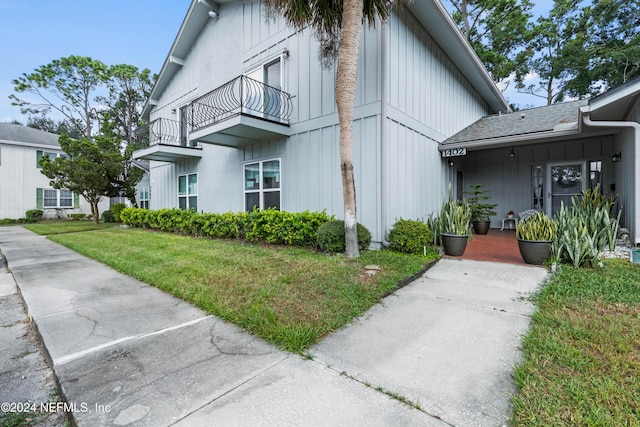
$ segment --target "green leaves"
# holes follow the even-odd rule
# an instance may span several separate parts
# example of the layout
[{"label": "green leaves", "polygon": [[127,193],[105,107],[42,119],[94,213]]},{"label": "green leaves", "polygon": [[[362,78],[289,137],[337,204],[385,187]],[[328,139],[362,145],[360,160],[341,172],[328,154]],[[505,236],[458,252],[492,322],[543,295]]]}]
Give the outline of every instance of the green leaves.
[{"label": "green leaves", "polygon": [[545,214],[541,212],[536,212],[536,214],[529,216],[518,223],[516,230],[516,236],[520,239],[534,241],[552,241],[557,231],[557,224]]},{"label": "green leaves", "polygon": [[560,260],[568,262],[577,267],[594,267],[600,263],[599,255],[608,244],[610,248],[615,247],[617,231],[621,212],[615,217],[611,217],[610,212],[615,198],[604,197],[599,192],[599,188],[582,192],[582,197],[573,196],[572,205],[569,209],[563,205],[554,218],[558,225],[558,234],[552,245],[552,251]]},{"label": "green leaves", "polygon": [[[282,244],[300,246],[317,246],[317,232],[320,226],[334,218],[323,212],[311,212],[307,211],[296,213],[280,211],[274,209],[256,210],[249,212],[206,213],[202,214],[189,210],[171,209],[150,210],[133,208],[128,208],[121,211],[120,218],[123,223],[135,227],[157,229],[162,231],[182,233],[188,235],[227,239],[244,239],[274,244]],[[344,243],[344,231],[342,238]]]}]

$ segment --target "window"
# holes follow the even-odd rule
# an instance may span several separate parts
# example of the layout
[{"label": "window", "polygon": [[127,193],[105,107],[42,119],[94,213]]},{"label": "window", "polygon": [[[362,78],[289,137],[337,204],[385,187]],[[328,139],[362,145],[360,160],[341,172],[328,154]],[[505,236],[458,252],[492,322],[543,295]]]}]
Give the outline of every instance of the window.
[{"label": "window", "polygon": [[59,154],[54,152],[50,152],[39,150],[37,150],[36,155],[36,165],[39,170],[41,168],[40,163],[40,159],[43,157],[49,157],[50,159],[54,159],[58,157],[58,156],[62,157],[66,157],[66,154],[62,153],[63,154]]},{"label": "window", "polygon": [[66,190],[48,189],[37,189],[37,202],[38,208],[72,208],[76,205],[74,195],[71,191]]},{"label": "window", "polygon": [[139,207],[145,209],[149,209],[149,189],[148,187],[144,187],[140,189],[139,198]]},{"label": "window", "polygon": [[281,183],[280,160],[268,160],[270,161],[257,162],[244,165],[244,180],[245,210],[250,211],[256,208],[263,209],[274,208],[280,211],[281,205]]},{"label": "window", "polygon": [[197,174],[189,174],[178,176],[178,193],[179,209],[185,209],[197,210],[197,194],[198,190],[197,179]]}]

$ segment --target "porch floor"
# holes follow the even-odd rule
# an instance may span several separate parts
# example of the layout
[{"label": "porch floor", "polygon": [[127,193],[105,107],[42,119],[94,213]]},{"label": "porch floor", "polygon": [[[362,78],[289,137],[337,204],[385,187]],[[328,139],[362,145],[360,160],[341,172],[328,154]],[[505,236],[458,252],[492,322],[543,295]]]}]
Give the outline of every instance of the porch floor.
[{"label": "porch floor", "polygon": [[520,265],[529,265],[524,262],[519,251],[517,239],[515,235],[515,230],[506,230],[502,231],[492,228],[487,235],[482,235],[474,234],[469,242],[463,255],[459,257],[449,256],[446,258],[461,259],[506,263]]}]

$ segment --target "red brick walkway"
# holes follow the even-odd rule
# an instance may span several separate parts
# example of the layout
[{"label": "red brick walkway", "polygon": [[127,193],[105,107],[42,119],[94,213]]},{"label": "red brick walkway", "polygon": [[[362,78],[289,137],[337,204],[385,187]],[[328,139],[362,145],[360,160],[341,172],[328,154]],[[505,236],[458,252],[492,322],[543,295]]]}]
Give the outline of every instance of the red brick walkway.
[{"label": "red brick walkway", "polygon": [[522,265],[528,265],[523,260],[520,254],[517,241],[515,234],[515,230],[507,230],[501,231],[498,229],[491,229],[487,235],[480,235],[474,234],[468,244],[464,254],[460,257],[450,257],[470,260],[487,261],[506,263]]}]

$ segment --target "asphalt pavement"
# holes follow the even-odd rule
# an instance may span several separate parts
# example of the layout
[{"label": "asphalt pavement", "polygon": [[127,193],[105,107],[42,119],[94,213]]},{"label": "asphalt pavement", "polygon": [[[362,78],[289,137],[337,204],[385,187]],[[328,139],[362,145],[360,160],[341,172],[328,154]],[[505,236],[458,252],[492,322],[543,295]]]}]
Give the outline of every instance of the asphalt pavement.
[{"label": "asphalt pavement", "polygon": [[[511,417],[510,398],[516,391],[510,374],[520,358],[520,341],[528,329],[533,306],[526,299],[544,280],[547,272],[543,268],[444,258],[422,276],[370,309],[364,316],[309,349],[309,358],[281,351],[266,342],[161,291],[122,274],[19,227],[1,227],[0,246],[49,357],[60,386],[64,408],[79,426],[125,425],[136,426],[338,426],[504,426]],[[8,402],[19,396],[9,395]]]}]

